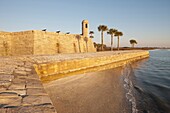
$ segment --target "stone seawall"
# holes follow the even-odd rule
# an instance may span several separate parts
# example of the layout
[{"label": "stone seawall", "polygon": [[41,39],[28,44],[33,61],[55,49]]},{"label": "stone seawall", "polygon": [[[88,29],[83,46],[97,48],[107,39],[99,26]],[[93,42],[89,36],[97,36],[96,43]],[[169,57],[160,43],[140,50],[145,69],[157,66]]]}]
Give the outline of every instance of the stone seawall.
[{"label": "stone seawall", "polygon": [[51,62],[45,63],[34,64],[35,69],[37,73],[43,82],[45,82],[57,79],[68,75],[72,73],[74,75],[75,73],[73,72],[78,72],[82,73],[86,72],[93,71],[103,70],[116,67],[122,66],[129,62],[145,58],[149,56],[149,52],[147,51],[137,51],[129,52],[131,51],[127,51],[123,52],[103,52],[99,53],[91,54],[88,55],[88,53],[83,55],[83,54],[76,57],[77,58],[64,59],[64,55],[63,58],[63,59]]},{"label": "stone seawall", "polygon": [[95,71],[103,70],[116,67],[122,66],[128,62],[130,62],[149,57],[149,51],[116,51],[118,52],[112,51],[114,52],[103,52],[93,53],[67,54],[45,55],[38,55],[16,56],[0,57],[0,113],[56,113],[56,111],[51,100],[49,96],[46,92],[43,86],[42,82],[47,82],[55,80],[67,76],[74,75],[77,73],[81,73]]}]

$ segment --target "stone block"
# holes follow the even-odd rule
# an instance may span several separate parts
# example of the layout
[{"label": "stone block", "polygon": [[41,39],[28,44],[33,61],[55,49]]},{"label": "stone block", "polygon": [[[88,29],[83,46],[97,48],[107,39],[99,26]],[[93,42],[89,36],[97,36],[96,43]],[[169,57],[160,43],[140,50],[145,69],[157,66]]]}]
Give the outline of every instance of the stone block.
[{"label": "stone block", "polygon": [[14,74],[23,75],[25,75],[26,77],[27,73],[26,71],[16,70],[15,69]]},{"label": "stone block", "polygon": [[30,79],[36,79],[40,80],[39,75],[37,74],[29,74],[28,77]]},{"label": "stone block", "polygon": [[26,89],[22,90],[23,89],[19,90],[21,89],[16,89],[14,90],[0,90],[0,95],[9,94],[14,94],[20,96],[25,96],[26,94]]},{"label": "stone block", "polygon": [[12,83],[9,87],[8,89],[11,89],[9,90],[14,89],[25,89],[26,88],[26,84],[24,83]]},{"label": "stone block", "polygon": [[0,89],[2,87],[7,88],[11,85],[11,81],[0,81]]},{"label": "stone block", "polygon": [[3,74],[5,75],[0,75],[0,81],[5,81],[3,80],[8,81],[12,81],[13,78],[14,80],[14,75],[9,75]]},{"label": "stone block", "polygon": [[48,104],[48,103],[51,104],[52,103],[49,97],[45,95],[43,96],[31,95],[29,95],[23,98],[23,104],[24,106],[29,105],[35,105]]},{"label": "stone block", "polygon": [[45,88],[28,88],[27,91],[27,95],[47,95],[47,94],[44,89]]},{"label": "stone block", "polygon": [[52,105],[48,104],[47,105],[45,104],[46,105],[32,106],[23,106],[15,108],[0,108],[0,113],[57,113],[55,109]]},{"label": "stone block", "polygon": [[28,77],[26,76],[18,76],[14,79],[13,79],[12,83],[15,84],[21,83],[25,84],[26,82],[26,80],[24,80]]},{"label": "stone block", "polygon": [[26,88],[43,88],[43,86],[40,80],[38,79],[27,79],[26,82],[27,80]]},{"label": "stone block", "polygon": [[20,106],[21,104],[21,99],[23,98],[15,94],[6,94],[4,95],[0,95],[0,105],[5,105],[2,107],[9,106]]},{"label": "stone block", "polygon": [[25,67],[17,67],[16,71],[25,71]]}]

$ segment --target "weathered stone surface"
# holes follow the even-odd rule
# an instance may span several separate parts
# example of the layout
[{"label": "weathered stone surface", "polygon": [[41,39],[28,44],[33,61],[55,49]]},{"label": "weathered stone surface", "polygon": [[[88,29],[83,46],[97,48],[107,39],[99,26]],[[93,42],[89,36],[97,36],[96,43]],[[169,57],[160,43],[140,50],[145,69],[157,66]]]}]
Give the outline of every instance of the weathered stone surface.
[{"label": "weathered stone surface", "polygon": [[33,70],[29,68],[25,68],[26,73],[27,72],[31,72]]},{"label": "weathered stone surface", "polygon": [[27,72],[26,71],[16,70],[15,69],[14,74],[27,75]]},{"label": "weathered stone surface", "polygon": [[5,75],[0,75],[0,80],[3,81],[12,81],[13,78],[14,80],[14,75],[9,75],[3,74]]},{"label": "weathered stone surface", "polygon": [[26,80],[25,80],[27,76],[26,75],[23,79],[22,77],[24,76],[18,76],[14,79],[13,79],[12,83],[14,84],[21,83],[25,84],[26,82]]},{"label": "weathered stone surface", "polygon": [[32,83],[28,82],[26,86],[26,88],[43,88],[43,85],[40,83]]},{"label": "weathered stone surface", "polygon": [[25,71],[26,68],[24,67],[17,67],[17,69],[15,70],[20,71]]},{"label": "weathered stone surface", "polygon": [[[84,40],[85,36],[84,35],[74,34],[64,35],[66,34],[58,34],[54,32],[46,32],[34,30],[30,30],[32,31],[15,32],[3,33],[5,32],[0,32],[0,39],[1,37],[0,43],[1,47],[0,45],[0,56],[19,55],[31,55],[35,54],[36,55],[49,54],[68,53],[79,53],[79,47],[80,45],[81,52],[95,52],[96,50],[94,47],[93,42],[91,38],[88,38],[88,42]],[[21,66],[25,64],[29,59],[28,57],[23,57],[25,58],[19,57],[18,60],[20,61],[24,61],[23,64],[20,64],[20,62],[17,62],[18,66]],[[8,49],[3,46],[4,44],[4,42],[9,46]],[[78,41],[77,36],[79,36],[79,44]],[[4,34],[6,34],[5,36],[4,38]],[[65,46],[68,45],[70,46]],[[4,50],[6,49],[7,51]],[[87,47],[86,45],[87,43]]]},{"label": "weathered stone surface", "polygon": [[47,97],[45,94],[45,96],[31,95],[30,95],[23,98],[23,105],[35,105],[48,104],[46,103],[51,104],[52,103],[48,95]]},{"label": "weathered stone surface", "polygon": [[10,85],[8,89],[25,89],[26,88],[26,84],[24,83],[14,83]]},{"label": "weathered stone surface", "polygon": [[1,99],[3,96],[6,97],[18,97],[17,93],[9,91],[10,92],[5,91],[1,91],[0,94]]},{"label": "weathered stone surface", "polygon": [[24,89],[17,89],[19,90],[15,89],[16,90],[12,89],[14,90],[0,90],[0,95],[7,93],[6,94],[10,93],[8,94],[12,93],[10,94],[14,93],[12,94],[17,94],[19,96],[25,96],[26,94],[26,89],[22,90]]},{"label": "weathered stone surface", "polygon": [[17,95],[12,95],[8,94],[10,95],[4,95],[0,96],[0,105],[5,105],[3,107],[8,105],[9,106],[20,106],[21,104],[21,99],[23,98]]},{"label": "weathered stone surface", "polygon": [[3,88],[7,88],[11,85],[11,81],[0,81],[0,88],[3,87]]},{"label": "weathered stone surface", "polygon": [[27,95],[47,95],[47,94],[44,89],[45,88],[28,88],[27,91]]},{"label": "weathered stone surface", "polygon": [[27,82],[26,87],[27,88],[43,88],[43,86],[41,82],[40,83],[40,79],[26,79],[26,84]]},{"label": "weathered stone surface", "polygon": [[33,73],[34,74],[29,74],[28,77],[30,79],[36,79],[40,80],[39,76],[37,74]]},{"label": "weathered stone surface", "polygon": [[0,113],[56,113],[56,111],[52,105],[44,104],[46,105],[34,106],[28,106],[22,107],[24,106],[20,107],[16,107],[10,108],[11,107],[5,108],[0,108]]}]

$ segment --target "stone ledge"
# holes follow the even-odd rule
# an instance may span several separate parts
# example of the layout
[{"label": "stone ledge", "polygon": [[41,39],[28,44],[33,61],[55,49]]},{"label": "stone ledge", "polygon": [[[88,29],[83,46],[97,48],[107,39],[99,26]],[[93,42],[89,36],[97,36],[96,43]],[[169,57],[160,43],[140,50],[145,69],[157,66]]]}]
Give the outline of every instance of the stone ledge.
[{"label": "stone ledge", "polygon": [[[55,61],[51,63],[51,62],[48,63],[34,64],[35,69],[37,73],[40,77],[43,82],[48,82],[52,80],[58,79],[63,77],[66,76],[67,73],[71,73],[84,70],[88,70],[92,71],[91,67],[92,68],[95,68],[101,66],[107,65],[110,64],[112,68],[122,66],[128,62],[132,62],[131,61],[140,59],[144,58],[149,57],[149,52],[147,51],[137,51],[133,52],[122,52],[122,54],[108,54],[110,55],[104,54],[102,56],[100,52],[98,57],[95,55],[99,53],[97,53],[93,55],[89,56],[91,57],[86,56],[82,57],[78,57],[74,59],[66,60]],[[87,72],[89,71],[84,71]],[[103,53],[105,53],[104,51]],[[106,53],[108,53],[107,51]]]}]

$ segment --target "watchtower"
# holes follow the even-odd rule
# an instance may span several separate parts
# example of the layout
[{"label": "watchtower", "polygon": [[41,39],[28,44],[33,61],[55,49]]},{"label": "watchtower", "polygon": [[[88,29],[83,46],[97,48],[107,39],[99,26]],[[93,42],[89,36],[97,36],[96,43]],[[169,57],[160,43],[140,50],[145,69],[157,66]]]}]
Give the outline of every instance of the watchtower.
[{"label": "watchtower", "polygon": [[89,31],[89,25],[88,20],[83,20],[82,23],[82,34],[84,37],[88,37]]}]

